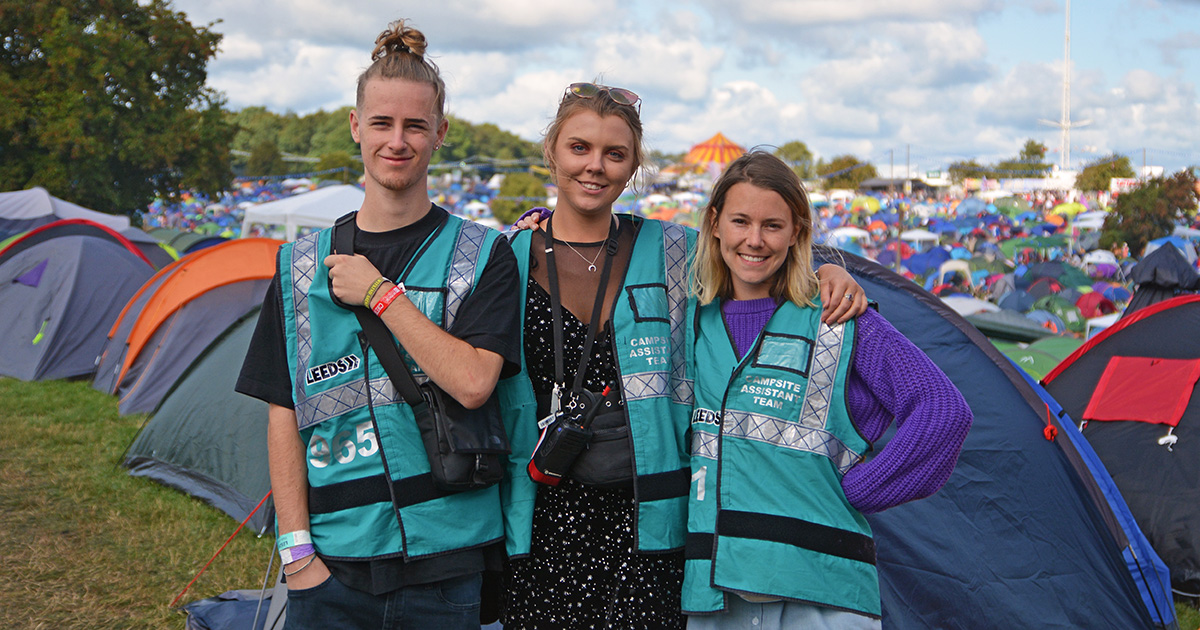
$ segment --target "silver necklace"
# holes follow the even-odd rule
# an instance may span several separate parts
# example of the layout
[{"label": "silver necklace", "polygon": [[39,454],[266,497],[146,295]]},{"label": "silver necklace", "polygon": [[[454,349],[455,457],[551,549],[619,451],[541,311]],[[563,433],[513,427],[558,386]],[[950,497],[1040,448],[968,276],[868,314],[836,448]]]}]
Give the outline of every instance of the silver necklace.
[{"label": "silver necklace", "polygon": [[597,268],[595,263],[606,248],[601,243],[601,246],[595,257],[590,261],[567,241],[561,241],[566,245],[586,262],[588,262],[588,272],[595,272]]}]

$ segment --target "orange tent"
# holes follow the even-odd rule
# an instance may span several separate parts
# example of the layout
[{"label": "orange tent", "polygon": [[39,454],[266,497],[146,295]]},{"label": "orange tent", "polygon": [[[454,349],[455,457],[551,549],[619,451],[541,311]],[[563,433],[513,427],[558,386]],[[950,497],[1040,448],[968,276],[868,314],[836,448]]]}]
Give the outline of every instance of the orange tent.
[{"label": "orange tent", "polygon": [[[276,252],[283,241],[261,238],[231,240],[193,252],[159,271],[128,302],[110,331],[105,348],[100,357],[93,388],[120,396],[121,413],[149,411],[173,381],[167,383],[168,373],[176,377],[211,340],[202,329],[211,328],[217,335],[235,320],[259,304],[274,274]],[[152,400],[141,400],[132,394],[149,386],[148,380],[160,381],[149,387],[155,395]],[[164,346],[170,337],[180,337],[170,349]],[[164,359],[176,364],[173,369],[160,365]],[[176,317],[188,309],[189,317]],[[144,408],[135,404],[135,400],[150,407]]]},{"label": "orange tent", "polygon": [[719,132],[711,138],[692,147],[683,160],[687,164],[706,166],[713,163],[723,167],[737,158],[746,153],[745,149],[729,140]]}]

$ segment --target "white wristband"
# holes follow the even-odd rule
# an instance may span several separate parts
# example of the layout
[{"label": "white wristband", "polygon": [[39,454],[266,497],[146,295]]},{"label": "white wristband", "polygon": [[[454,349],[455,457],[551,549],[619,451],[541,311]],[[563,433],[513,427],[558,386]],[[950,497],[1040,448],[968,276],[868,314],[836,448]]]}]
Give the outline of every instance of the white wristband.
[{"label": "white wristband", "polygon": [[289,548],[304,544],[311,544],[312,540],[309,530],[298,530],[280,535],[276,543],[277,549],[281,552]]}]

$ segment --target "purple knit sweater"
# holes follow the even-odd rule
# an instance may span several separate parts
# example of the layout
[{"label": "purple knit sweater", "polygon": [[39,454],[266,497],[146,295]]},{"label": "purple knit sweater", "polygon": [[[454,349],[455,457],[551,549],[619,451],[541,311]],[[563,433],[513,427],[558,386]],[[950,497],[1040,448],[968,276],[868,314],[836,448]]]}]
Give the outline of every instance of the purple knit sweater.
[{"label": "purple knit sweater", "polygon": [[[861,435],[872,444],[881,437],[895,418],[898,431],[885,447],[873,457],[852,467],[842,479],[842,486],[849,503],[863,513],[875,513],[911,500],[927,497],[942,487],[951,474],[973,418],[965,399],[941,370],[918,348],[875,311],[870,308],[858,318],[854,353],[846,388],[846,404],[852,420]],[[723,316],[741,358],[748,351],[776,308],[773,298],[741,301],[729,300],[722,302]]]}]

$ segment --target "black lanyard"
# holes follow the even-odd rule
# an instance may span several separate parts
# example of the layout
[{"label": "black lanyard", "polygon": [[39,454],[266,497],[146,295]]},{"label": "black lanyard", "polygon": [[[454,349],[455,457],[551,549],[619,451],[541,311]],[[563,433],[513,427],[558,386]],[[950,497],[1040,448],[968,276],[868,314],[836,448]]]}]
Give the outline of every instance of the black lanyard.
[{"label": "black lanyard", "polygon": [[[356,212],[342,216],[336,223],[333,235],[333,248],[335,253],[350,255],[355,254],[353,244],[355,236],[359,231],[356,222]],[[394,282],[404,282],[416,262],[427,250],[448,222],[449,215],[448,213],[431,232],[409,259]]]},{"label": "black lanyard", "polygon": [[[613,260],[617,251],[617,222],[612,220],[605,246],[607,250],[586,339],[575,380],[574,388],[578,389],[582,387],[593,344],[596,337]],[[555,384],[564,386],[563,320],[561,300],[559,299],[557,270],[555,262],[552,229],[553,217],[547,223],[545,236],[546,242],[545,252],[547,263],[549,290],[552,308],[553,334],[555,357]]]}]

